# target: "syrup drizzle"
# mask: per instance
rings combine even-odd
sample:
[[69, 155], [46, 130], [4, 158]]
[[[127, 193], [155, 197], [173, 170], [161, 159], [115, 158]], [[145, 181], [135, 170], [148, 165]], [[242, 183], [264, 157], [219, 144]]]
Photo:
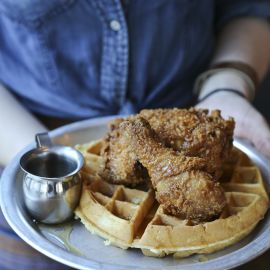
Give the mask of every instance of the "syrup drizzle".
[[73, 227], [74, 221], [66, 223], [57, 225], [53, 225], [39, 224], [38, 226], [41, 231], [48, 234], [52, 237], [58, 241], [69, 251], [74, 254], [79, 256], [83, 256], [81, 252], [75, 247], [71, 244], [70, 240], [70, 236], [73, 229]]

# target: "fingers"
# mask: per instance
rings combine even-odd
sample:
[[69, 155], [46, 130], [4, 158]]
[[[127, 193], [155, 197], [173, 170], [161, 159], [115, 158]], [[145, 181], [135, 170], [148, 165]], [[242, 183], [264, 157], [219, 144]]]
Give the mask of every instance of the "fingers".
[[262, 153], [267, 156], [270, 157], [270, 137], [262, 139], [259, 139], [255, 141], [254, 142], [255, 147]]
[[267, 122], [261, 114], [248, 102], [244, 99], [236, 96], [229, 93], [221, 93], [213, 95], [203, 102], [198, 104], [196, 107], [202, 107], [210, 109], [215, 109], [217, 108], [221, 110], [221, 113], [224, 118], [231, 116], [235, 119], [236, 125], [234, 133], [235, 137], [238, 137], [248, 139], [260, 152], [269, 157], [270, 157], [270, 130], [269, 126]]
[[252, 137], [251, 138], [252, 142], [258, 150], [267, 156], [270, 157], [270, 130], [268, 125], [264, 119], [262, 119], [258, 124], [256, 128], [256, 132], [252, 133]]
[[267, 156], [270, 157], [270, 130], [269, 126], [267, 122], [261, 114], [252, 107], [250, 105], [250, 108], [245, 115], [241, 118], [236, 120], [236, 123], [235, 136], [245, 138], [252, 142], [255, 147], [262, 153]]

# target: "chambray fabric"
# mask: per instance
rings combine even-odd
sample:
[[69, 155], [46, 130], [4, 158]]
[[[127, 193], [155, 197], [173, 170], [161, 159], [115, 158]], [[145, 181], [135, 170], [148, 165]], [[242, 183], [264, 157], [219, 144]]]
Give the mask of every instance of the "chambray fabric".
[[[213, 53], [216, 32], [227, 22], [235, 17], [251, 16], [270, 17], [270, 1], [256, 0], [147, 0], [54, 0], [47, 1], [39, 0], [0, 0], [0, 82], [6, 85], [29, 110], [37, 113], [61, 118], [80, 119], [104, 115], [133, 113], [143, 108], [170, 107], [183, 107], [193, 104], [192, 84], [197, 75], [206, 69]], [[69, 268], [54, 262], [30, 248], [13, 232], [1, 214], [0, 219], [0, 269], [51, 269], [67, 269]]]
[[0, 0], [0, 81], [10, 88], [31, 111], [51, 116], [78, 119], [114, 114], [133, 113], [143, 108], [187, 106], [193, 103], [192, 87], [194, 80], [198, 74], [207, 68], [214, 47], [216, 30], [232, 18], [242, 16], [270, 16], [270, 1], [254, 0], [224, 0], [220, 1], [206, 0], [122, 0], [101, 0]]

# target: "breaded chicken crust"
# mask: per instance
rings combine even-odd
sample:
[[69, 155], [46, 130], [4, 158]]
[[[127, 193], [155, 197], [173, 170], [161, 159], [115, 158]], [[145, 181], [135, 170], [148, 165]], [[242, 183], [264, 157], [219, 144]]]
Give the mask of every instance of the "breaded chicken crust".
[[166, 213], [198, 221], [209, 221], [219, 216], [226, 204], [225, 194], [218, 182], [213, 181], [212, 176], [204, 171], [206, 164], [204, 159], [197, 157], [188, 157], [179, 152], [165, 146], [147, 121], [141, 117], [137, 117], [124, 121], [118, 126], [121, 134], [129, 144], [140, 163], [147, 169], [153, 186], [156, 191], [156, 197]]
[[[142, 110], [139, 115], [150, 123], [151, 128], [155, 131], [162, 142], [165, 146], [170, 147], [188, 157], [199, 157], [205, 160], [206, 165], [204, 170], [213, 176], [217, 181], [221, 174], [221, 168], [222, 164], [229, 156], [232, 147], [234, 124], [234, 120], [230, 118], [226, 120], [222, 118], [218, 110], [213, 111], [209, 114], [208, 110], [192, 109], [166, 109]], [[122, 184], [130, 186], [135, 186], [149, 179], [147, 172], [134, 155], [134, 149], [131, 149], [129, 144], [119, 130], [119, 125], [125, 119], [115, 119], [110, 124], [110, 130], [105, 139], [105, 144], [102, 153], [104, 160], [104, 165], [102, 177], [106, 180], [115, 184]], [[136, 116], [132, 116], [126, 119], [132, 120]]]
[[221, 117], [219, 110], [214, 110], [209, 114], [209, 110], [205, 110], [190, 108], [192, 109], [168, 109], [142, 110], [139, 115], [148, 121], [161, 140], [163, 141], [166, 146], [171, 147], [187, 156], [193, 157], [195, 156], [207, 159], [207, 166], [206, 171], [212, 175], [217, 179], [221, 176], [221, 168], [222, 164], [229, 156], [232, 148], [233, 134], [235, 123], [232, 117], [226, 120]]
[[101, 150], [101, 154], [103, 157], [104, 162], [103, 167], [100, 171], [100, 176], [104, 179], [112, 183], [117, 184], [121, 184], [133, 187], [143, 183], [149, 180], [148, 172], [137, 159], [133, 150], [130, 146], [129, 142], [124, 135], [123, 137], [119, 128], [119, 124], [125, 120], [123, 119], [116, 119], [111, 122], [109, 126], [110, 132], [108, 132], [104, 140], [104, 145]]

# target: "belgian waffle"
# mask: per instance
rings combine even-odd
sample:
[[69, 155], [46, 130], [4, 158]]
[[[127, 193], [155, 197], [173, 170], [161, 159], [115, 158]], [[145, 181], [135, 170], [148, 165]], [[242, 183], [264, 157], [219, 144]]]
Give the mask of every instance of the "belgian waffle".
[[247, 156], [239, 150], [234, 149], [231, 161], [224, 165], [221, 181], [226, 194], [227, 206], [219, 218], [213, 221], [198, 224], [194, 224], [189, 220], [185, 220], [165, 214], [155, 199], [154, 191], [150, 189], [131, 189], [121, 185], [110, 184], [102, 180], [99, 175], [103, 160], [99, 154], [102, 146], [102, 140], [81, 145], [76, 148], [82, 152], [86, 160], [85, 165], [81, 173], [83, 178], [83, 187], [80, 202], [75, 212], [77, 216], [89, 231], [106, 239], [105, 244], [111, 244], [125, 249], [130, 248], [140, 248], [145, 256], [162, 257], [171, 253], [176, 257], [184, 257], [196, 253], [202, 254], [217, 251], [238, 241], [251, 232], [251, 231], [264, 216], [268, 208], [268, 196], [265, 190], [263, 180], [259, 168], [251, 163]]

